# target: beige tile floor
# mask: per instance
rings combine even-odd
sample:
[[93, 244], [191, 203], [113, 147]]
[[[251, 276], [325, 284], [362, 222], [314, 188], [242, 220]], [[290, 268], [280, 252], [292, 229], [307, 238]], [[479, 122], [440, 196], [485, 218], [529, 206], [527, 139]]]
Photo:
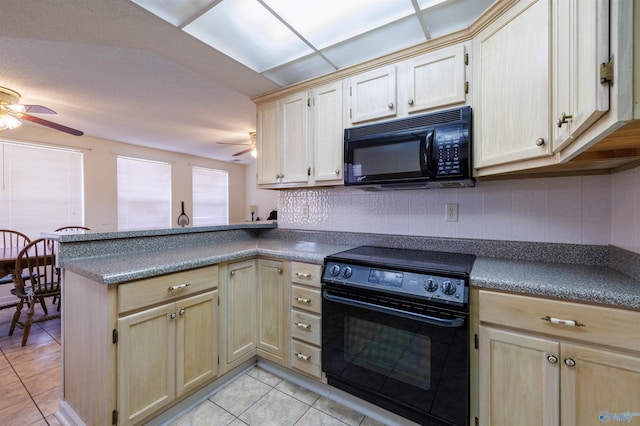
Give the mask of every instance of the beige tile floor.
[[257, 365], [230, 383], [193, 409], [170, 424], [171, 426], [220, 425], [238, 426], [243, 425], [258, 425], [262, 426], [273, 425], [283, 426], [292, 425], [299, 426], [340, 425], [381, 426], [382, 424], [334, 401], [281, 378], [261, 368]]
[[[240, 376], [193, 409], [172, 422], [173, 426], [198, 425], [228, 425], [232, 426], [249, 425], [294, 425], [298, 426], [343, 425], [378, 426], [382, 424], [351, 409], [279, 377], [257, 366]], [[26, 346], [21, 347], [22, 329], [16, 329], [13, 336], [9, 338], [8, 333], [14, 308], [0, 311], [0, 425], [6, 426], [49, 425], [61, 425], [54, 416], [61, 396], [61, 342], [60, 319], [34, 324]], [[43, 312], [36, 310], [36, 316]]]
[[[53, 415], [57, 409], [61, 394], [61, 342], [60, 319], [33, 324], [26, 347], [21, 347], [22, 329], [16, 328], [12, 337], [8, 336], [11, 320], [16, 308], [0, 310], [0, 425], [14, 425], [18, 426], [35, 425], [60, 425]], [[39, 306], [35, 317], [43, 314]], [[55, 304], [47, 308], [55, 312]]]

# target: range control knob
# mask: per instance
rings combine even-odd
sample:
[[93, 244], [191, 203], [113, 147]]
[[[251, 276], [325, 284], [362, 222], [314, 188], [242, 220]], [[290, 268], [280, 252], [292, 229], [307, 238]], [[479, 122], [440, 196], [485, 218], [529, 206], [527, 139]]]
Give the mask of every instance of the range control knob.
[[435, 292], [438, 288], [438, 284], [432, 279], [426, 279], [423, 285], [424, 289], [428, 292]]
[[344, 278], [350, 278], [352, 274], [352, 268], [347, 266], [348, 267], [345, 267], [342, 274]]
[[330, 269], [330, 272], [331, 276], [338, 276], [340, 273], [341, 267], [337, 265], [333, 265]]
[[445, 281], [442, 286], [443, 292], [447, 295], [451, 295], [455, 294], [457, 289], [456, 288], [455, 284], [449, 281]]

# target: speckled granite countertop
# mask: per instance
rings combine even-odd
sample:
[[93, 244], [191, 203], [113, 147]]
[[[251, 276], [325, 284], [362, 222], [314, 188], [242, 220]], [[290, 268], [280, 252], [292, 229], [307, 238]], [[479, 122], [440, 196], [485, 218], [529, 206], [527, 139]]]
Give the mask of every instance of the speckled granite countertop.
[[477, 257], [471, 275], [471, 284], [479, 288], [505, 291], [527, 295], [550, 297], [558, 299], [620, 307], [629, 309], [640, 310], [640, 282], [609, 267], [578, 265], [559, 263], [543, 262]]
[[[377, 245], [380, 241], [361, 239], [323, 239], [315, 242], [294, 240], [287, 238], [259, 238], [239, 232], [234, 225], [232, 233], [227, 239], [217, 232], [195, 233], [175, 245], [157, 245], [152, 236], [141, 235], [145, 244], [139, 245], [132, 251], [122, 253], [118, 247], [124, 247], [117, 243], [105, 251], [105, 245], [99, 246], [99, 250], [92, 252], [94, 236], [84, 237], [79, 247], [84, 256], [62, 259], [62, 267], [102, 284], [116, 284], [199, 267], [256, 256], [262, 256], [318, 264], [322, 264], [325, 256], [365, 244]], [[471, 275], [471, 285], [483, 289], [491, 289], [515, 293], [640, 310], [640, 282], [608, 266], [592, 266], [531, 260], [521, 260], [487, 257], [478, 253]], [[186, 231], [176, 231], [172, 237], [181, 239]], [[406, 240], [397, 241], [406, 247]], [[443, 251], [458, 251], [449, 249], [444, 246]], [[162, 249], [148, 249], [151, 247], [162, 247]], [[129, 245], [130, 237], [124, 241]], [[186, 240], [195, 244], [185, 244]], [[153, 245], [145, 242], [153, 241]]]
[[322, 264], [325, 256], [351, 248], [351, 246], [324, 244], [309, 242], [298, 242], [261, 239], [221, 243], [209, 246], [200, 246], [157, 251], [145, 251], [134, 254], [100, 256], [81, 258], [64, 261], [62, 266], [66, 269], [97, 282], [105, 284], [115, 284], [195, 268], [256, 256], [263, 256], [318, 264]]

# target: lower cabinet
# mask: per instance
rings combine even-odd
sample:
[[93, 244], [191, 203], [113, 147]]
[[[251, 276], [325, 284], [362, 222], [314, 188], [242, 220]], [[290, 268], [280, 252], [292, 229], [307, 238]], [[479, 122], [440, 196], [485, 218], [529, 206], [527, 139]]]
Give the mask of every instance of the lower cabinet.
[[133, 424], [171, 403], [175, 399], [206, 383], [216, 376], [218, 363], [217, 338], [217, 323], [218, 291], [212, 291], [122, 317], [118, 321], [118, 392], [119, 424]]
[[640, 419], [638, 404], [640, 392], [640, 341], [637, 326], [640, 313], [636, 312], [485, 291], [480, 291], [479, 388], [480, 424], [497, 426], [504, 425], [598, 425], [605, 423]]
[[258, 321], [257, 338], [257, 355], [284, 366], [287, 366], [286, 331], [288, 320], [286, 316], [287, 309], [286, 302], [288, 293], [286, 283], [284, 279], [285, 273], [285, 262], [259, 258], [257, 272], [257, 317]]
[[317, 379], [321, 379], [321, 296], [320, 292], [321, 266], [297, 262], [291, 262], [291, 268], [292, 274], [290, 324], [290, 333], [291, 337], [290, 348], [290, 365], [292, 369]]
[[241, 359], [246, 355], [254, 356], [257, 344], [256, 327], [256, 261], [252, 259], [239, 262], [231, 263], [227, 267], [227, 273], [223, 301], [225, 305], [226, 326], [224, 331], [226, 335], [226, 365]]

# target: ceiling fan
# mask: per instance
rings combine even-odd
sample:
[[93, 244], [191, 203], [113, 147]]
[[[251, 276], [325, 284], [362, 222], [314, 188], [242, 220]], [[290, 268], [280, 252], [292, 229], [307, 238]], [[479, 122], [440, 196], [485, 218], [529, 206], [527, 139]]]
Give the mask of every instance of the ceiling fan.
[[256, 146], [256, 132], [249, 132], [249, 141], [241, 142], [216, 142], [219, 144], [238, 145], [245, 146], [249, 146], [249, 148], [242, 150], [232, 155], [235, 156], [239, 156], [249, 152], [252, 152], [253, 157], [255, 152]]
[[19, 104], [20, 94], [10, 89], [0, 86], [0, 131], [16, 128], [22, 124], [19, 120], [24, 120], [39, 124], [53, 129], [65, 132], [72, 135], [79, 136], [83, 135], [83, 132], [69, 127], [36, 117], [26, 113], [49, 114], [56, 114], [56, 112], [46, 107], [39, 105], [29, 105]]

